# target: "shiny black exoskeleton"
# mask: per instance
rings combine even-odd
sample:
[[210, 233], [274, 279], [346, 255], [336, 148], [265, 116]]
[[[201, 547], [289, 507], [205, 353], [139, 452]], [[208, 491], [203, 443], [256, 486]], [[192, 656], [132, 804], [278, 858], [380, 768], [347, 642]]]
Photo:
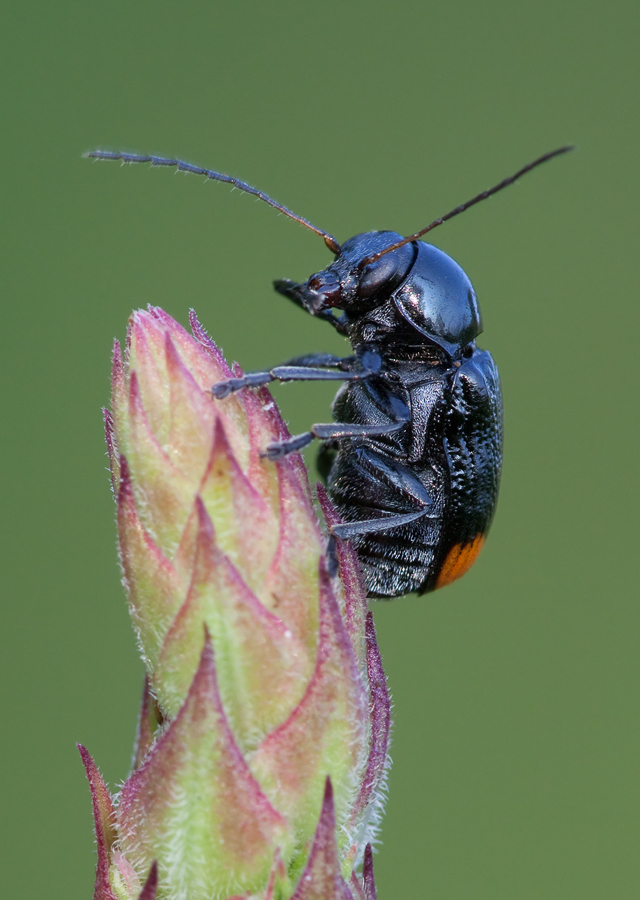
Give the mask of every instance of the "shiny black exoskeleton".
[[[312, 314], [321, 316], [349, 339], [356, 355], [346, 359], [310, 357], [290, 361], [292, 371], [272, 370], [279, 379], [310, 376], [331, 370], [346, 380], [334, 400], [333, 412], [337, 425], [314, 426], [310, 432], [266, 449], [272, 459], [309, 442], [314, 436], [325, 439], [318, 459], [329, 493], [345, 524], [333, 528], [339, 538], [353, 540], [371, 597], [394, 597], [413, 591], [423, 593], [448, 583], [465, 572], [478, 554], [495, 510], [500, 473], [502, 438], [502, 407], [498, 374], [490, 354], [476, 348], [475, 341], [483, 326], [474, 290], [463, 270], [445, 253], [421, 241], [411, 242], [363, 267], [361, 261], [403, 239], [393, 232], [371, 232], [348, 239], [334, 263], [302, 285], [281, 280], [275, 288]], [[264, 372], [246, 378], [255, 384]]]
[[323, 440], [318, 463], [343, 523], [331, 526], [332, 537], [354, 542], [370, 597], [390, 598], [413, 592], [424, 593], [452, 582], [466, 572], [478, 555], [493, 516], [498, 493], [502, 447], [502, 405], [498, 373], [490, 354], [477, 348], [475, 340], [483, 325], [474, 290], [464, 271], [447, 254], [418, 239], [437, 226], [508, 185], [543, 162], [573, 148], [563, 147], [546, 155], [407, 238], [388, 230], [359, 234], [340, 246], [335, 238], [246, 183], [232, 177], [173, 159], [103, 151], [91, 151], [90, 157], [169, 166], [231, 184], [258, 197], [320, 235], [336, 257], [333, 263], [303, 284], [281, 279], [275, 289], [307, 312], [326, 321], [350, 341], [355, 355], [343, 358], [321, 353], [300, 357], [272, 369], [224, 381], [212, 387], [213, 397], [279, 380], [344, 380], [333, 404], [334, 424], [313, 425], [309, 432], [267, 446], [264, 455], [273, 460], [303, 448], [315, 438]]

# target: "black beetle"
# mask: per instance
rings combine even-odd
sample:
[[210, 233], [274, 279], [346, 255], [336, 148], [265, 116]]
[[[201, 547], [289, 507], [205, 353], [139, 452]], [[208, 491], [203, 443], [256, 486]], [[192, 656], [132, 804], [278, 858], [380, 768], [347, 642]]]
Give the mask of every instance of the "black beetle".
[[484, 330], [475, 292], [464, 270], [444, 252], [418, 239], [429, 231], [510, 184], [541, 163], [573, 148], [565, 146], [541, 157], [498, 184], [408, 237], [386, 230], [356, 235], [341, 246], [332, 236], [249, 185], [234, 178], [173, 159], [93, 150], [88, 157], [165, 165], [230, 183], [256, 196], [322, 236], [337, 259], [303, 284], [284, 279], [274, 282], [275, 289], [310, 314], [327, 321], [350, 341], [355, 355], [344, 358], [319, 353], [300, 357], [267, 371], [253, 373], [213, 385], [212, 396], [222, 399], [231, 392], [277, 380], [344, 380], [333, 403], [334, 424], [313, 425], [310, 431], [266, 447], [264, 455], [273, 460], [303, 448], [315, 438], [323, 440], [317, 463], [343, 522], [330, 528], [335, 538], [354, 542], [370, 597], [390, 598], [413, 592], [421, 594], [451, 583], [467, 571], [478, 556], [494, 514], [499, 484], [502, 449], [502, 406], [499, 376], [490, 354], [477, 348], [475, 338]]

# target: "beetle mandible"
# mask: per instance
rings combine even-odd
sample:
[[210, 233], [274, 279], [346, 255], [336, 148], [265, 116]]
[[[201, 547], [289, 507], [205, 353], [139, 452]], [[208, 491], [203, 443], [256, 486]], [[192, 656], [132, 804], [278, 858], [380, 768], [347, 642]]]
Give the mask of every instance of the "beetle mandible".
[[468, 571], [481, 550], [496, 507], [502, 455], [502, 402], [498, 372], [490, 354], [476, 347], [476, 338], [484, 328], [473, 286], [462, 268], [444, 252], [420, 240], [427, 232], [507, 186], [542, 163], [573, 148], [567, 145], [544, 155], [507, 178], [406, 238], [392, 231], [374, 231], [356, 235], [340, 245], [335, 238], [255, 188], [235, 178], [174, 159], [106, 151], [92, 151], [86, 156], [171, 167], [231, 184], [256, 196], [321, 236], [336, 260], [302, 284], [285, 279], [273, 282], [276, 290], [308, 313], [327, 322], [350, 341], [354, 354], [343, 358], [321, 353], [298, 357], [272, 369], [221, 382], [211, 387], [214, 398], [223, 398], [233, 392], [277, 381], [343, 380], [332, 406], [335, 423], [313, 425], [308, 432], [267, 446], [263, 455], [273, 461], [307, 446], [315, 437], [323, 441], [317, 462], [342, 521], [331, 528], [332, 538], [353, 541], [370, 597], [389, 599], [412, 592], [421, 594], [449, 584]]

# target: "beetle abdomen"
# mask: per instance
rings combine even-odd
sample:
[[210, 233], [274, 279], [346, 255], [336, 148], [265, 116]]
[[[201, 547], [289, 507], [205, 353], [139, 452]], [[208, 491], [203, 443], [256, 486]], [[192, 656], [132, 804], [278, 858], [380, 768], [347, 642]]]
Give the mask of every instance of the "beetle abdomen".
[[[344, 522], [360, 522], [423, 510], [423, 515], [414, 521], [385, 531], [363, 534], [353, 538], [370, 597], [390, 598], [412, 592], [421, 594], [445, 586], [463, 575], [472, 566], [481, 549], [496, 506], [501, 462], [502, 438], [502, 405], [497, 371], [490, 354], [476, 349], [453, 373], [449, 370], [436, 379], [432, 368], [429, 381], [409, 389], [411, 408], [411, 436], [394, 436], [405, 452], [400, 454], [389, 437], [340, 440], [329, 473], [326, 487]], [[360, 383], [344, 385], [336, 401], [341, 420], [358, 420], [366, 410], [370, 422], [372, 414], [371, 400], [375, 396], [376, 419], [383, 418], [385, 385], [380, 378], [375, 389]]]
[[498, 372], [489, 352], [477, 350], [459, 369], [453, 384], [450, 403], [447, 408], [443, 429], [443, 443], [450, 475], [450, 489], [445, 528], [445, 540], [449, 548], [456, 544], [466, 545], [480, 534], [486, 534], [491, 522], [497, 501], [502, 457], [502, 400]]
[[441, 543], [448, 476], [443, 467], [436, 464], [421, 470], [403, 463], [370, 439], [353, 442], [344, 441], [333, 462], [327, 484], [329, 494], [344, 522], [361, 522], [373, 519], [390, 518], [409, 511], [424, 512], [423, 516], [414, 522], [379, 532], [359, 535], [353, 539], [363, 573], [369, 596], [388, 598], [422, 590], [424, 585], [433, 581]]
[[438, 557], [438, 548], [442, 531], [442, 519], [428, 523], [424, 520], [394, 529], [381, 535], [367, 535], [360, 537], [355, 545], [369, 596], [374, 598], [387, 599], [411, 593], [424, 593], [425, 587], [433, 581]]

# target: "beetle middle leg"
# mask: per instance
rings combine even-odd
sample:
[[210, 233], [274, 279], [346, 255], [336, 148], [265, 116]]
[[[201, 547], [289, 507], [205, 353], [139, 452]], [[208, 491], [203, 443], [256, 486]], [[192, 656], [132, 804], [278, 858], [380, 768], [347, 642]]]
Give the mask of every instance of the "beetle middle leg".
[[262, 456], [274, 461], [294, 452], [301, 450], [315, 439], [328, 440], [336, 440], [344, 438], [365, 437], [373, 437], [392, 434], [403, 428], [407, 424], [408, 419], [401, 420], [375, 425], [361, 425], [345, 423], [314, 424], [309, 431], [295, 436], [289, 439], [268, 444]]

